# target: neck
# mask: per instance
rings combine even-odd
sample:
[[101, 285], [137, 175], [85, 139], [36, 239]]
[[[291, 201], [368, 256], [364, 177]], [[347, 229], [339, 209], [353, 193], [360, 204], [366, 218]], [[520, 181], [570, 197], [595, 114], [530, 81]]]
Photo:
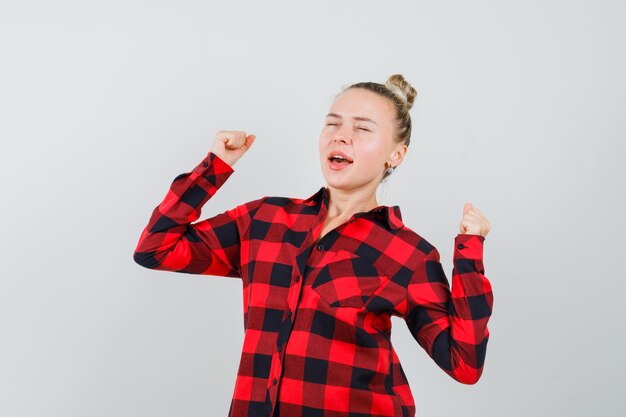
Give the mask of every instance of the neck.
[[333, 218], [349, 218], [354, 214], [360, 212], [367, 212], [374, 208], [379, 206], [377, 201], [375, 192], [363, 189], [363, 190], [348, 191], [327, 186], [329, 193], [328, 217]]

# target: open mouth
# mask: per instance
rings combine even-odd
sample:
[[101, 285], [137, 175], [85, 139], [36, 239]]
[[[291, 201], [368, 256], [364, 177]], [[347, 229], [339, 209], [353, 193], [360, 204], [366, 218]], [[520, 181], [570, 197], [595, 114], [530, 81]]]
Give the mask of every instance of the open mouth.
[[340, 155], [334, 155], [328, 158], [332, 163], [339, 164], [350, 164], [354, 162], [346, 158]]
[[329, 167], [334, 170], [340, 170], [352, 165], [353, 161], [351, 161], [343, 157], [334, 155], [332, 157], [328, 158], [329, 163]]

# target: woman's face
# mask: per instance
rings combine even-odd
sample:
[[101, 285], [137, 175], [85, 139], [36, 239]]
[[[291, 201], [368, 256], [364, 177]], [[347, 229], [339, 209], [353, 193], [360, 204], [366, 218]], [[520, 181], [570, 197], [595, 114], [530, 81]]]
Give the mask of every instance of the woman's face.
[[[385, 171], [385, 161], [397, 167], [404, 153], [399, 151], [407, 146], [393, 142], [395, 109], [393, 104], [390, 100], [375, 93], [361, 88], [350, 88], [337, 97], [331, 106], [319, 139], [320, 162], [323, 174], [329, 186], [350, 190], [370, 185], [374, 190], [379, 183]], [[329, 160], [329, 153], [336, 150], [341, 151], [351, 159], [352, 163], [336, 163]]]

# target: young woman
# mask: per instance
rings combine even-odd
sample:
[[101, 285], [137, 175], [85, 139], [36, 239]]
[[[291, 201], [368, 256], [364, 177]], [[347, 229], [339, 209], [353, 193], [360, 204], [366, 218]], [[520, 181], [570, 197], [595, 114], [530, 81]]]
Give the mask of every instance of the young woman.
[[207, 156], [191, 171], [176, 176], [164, 200], [156, 207], [137, 244], [133, 260], [145, 267], [158, 270], [239, 278], [243, 288], [244, 343], [228, 417], [373, 416], [415, 416], [415, 405], [408, 381], [391, 342], [391, 316], [402, 317], [415, 340], [445, 373], [461, 383], [476, 384], [482, 373], [489, 333], [487, 327], [494, 301], [489, 280], [484, 276], [483, 242], [491, 226], [481, 211], [466, 202], [454, 245], [452, 283], [450, 287], [435, 247], [403, 223], [399, 206], [378, 205], [376, 198], [376, 187], [402, 163], [410, 141], [411, 123], [409, 112], [417, 92], [400, 74], [394, 74], [383, 84], [369, 82], [354, 84], [342, 91], [332, 103], [319, 139], [320, 163], [327, 184], [308, 198], [264, 196], [197, 223], [202, 207], [234, 172], [233, 166], [253, 145], [256, 136], [239, 131], [219, 131]]

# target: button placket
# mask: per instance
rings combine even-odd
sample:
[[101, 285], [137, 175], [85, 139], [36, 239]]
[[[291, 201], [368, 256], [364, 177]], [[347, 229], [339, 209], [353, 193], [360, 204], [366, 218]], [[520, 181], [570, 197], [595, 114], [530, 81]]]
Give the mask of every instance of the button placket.
[[[294, 314], [295, 310], [300, 299], [302, 288], [301, 282], [291, 288], [288, 300], [286, 317], [291, 318]], [[311, 233], [303, 245], [304, 250], [296, 257], [296, 262], [299, 256], [306, 252], [309, 259], [314, 252], [311, 248], [316, 248], [321, 251], [326, 249], [322, 243], [315, 246], [315, 242], [312, 242], [312, 235]], [[273, 359], [272, 370], [274, 375], [281, 375], [283, 367], [284, 355], [278, 353]], [[299, 283], [302, 277], [303, 281], [307, 271], [308, 260], [303, 263], [302, 267], [296, 264], [298, 271], [295, 277], [295, 282]], [[278, 381], [275, 376], [271, 383], [272, 385], [269, 389], [270, 399], [271, 403], [275, 403], [277, 395], [277, 390], [276, 385]], [[285, 340], [276, 348], [279, 353], [288, 342], [291, 330], [290, 328]], [[294, 323], [292, 318], [289, 322], [292, 328]], [[283, 320], [281, 326], [285, 324], [286, 320]]]
[[[281, 332], [282, 330], [282, 326], [288, 326], [292, 327], [288, 330], [287, 335], [281, 344], [277, 345], [276, 349], [278, 353], [275, 358], [276, 362], [271, 366], [275, 375], [279, 375], [282, 371], [283, 367], [284, 355], [281, 353], [284, 347], [288, 342], [291, 329], [294, 324], [293, 319], [294, 313], [300, 298], [302, 287], [301, 283], [297, 285], [295, 285], [291, 288], [291, 292], [288, 298], [288, 302], [286, 307], [287, 311], [285, 315], [285, 318], [281, 324]], [[275, 387], [274, 387], [277, 383], [277, 378], [275, 377], [272, 381], [272, 386], [270, 390], [270, 395], [271, 401], [274, 401], [277, 394]], [[309, 257], [312, 252], [310, 241], [306, 244], [304, 246], [309, 253]], [[295, 277], [295, 282], [299, 283], [301, 279], [301, 274], [298, 270]], [[304, 266], [306, 274], [306, 263]], [[288, 317], [292, 320], [287, 320]]]

